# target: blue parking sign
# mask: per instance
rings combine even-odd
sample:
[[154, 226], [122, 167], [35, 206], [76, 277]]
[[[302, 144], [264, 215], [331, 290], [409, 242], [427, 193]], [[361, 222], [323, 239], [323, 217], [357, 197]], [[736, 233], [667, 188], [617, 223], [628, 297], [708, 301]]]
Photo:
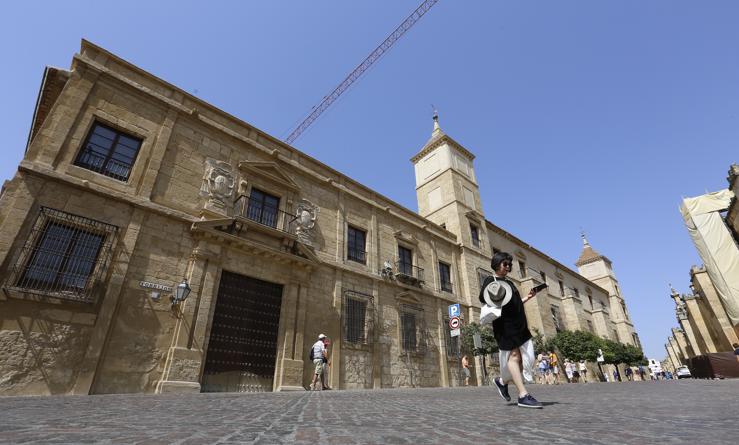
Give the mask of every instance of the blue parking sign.
[[449, 318], [458, 317], [460, 316], [460, 305], [458, 304], [451, 304], [453, 305], [449, 305], [448, 310], [449, 314]]

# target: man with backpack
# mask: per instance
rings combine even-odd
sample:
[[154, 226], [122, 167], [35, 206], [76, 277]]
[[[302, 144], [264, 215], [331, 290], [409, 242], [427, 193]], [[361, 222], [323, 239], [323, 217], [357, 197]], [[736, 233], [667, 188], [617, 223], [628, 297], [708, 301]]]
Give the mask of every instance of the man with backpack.
[[323, 389], [323, 381], [322, 376], [325, 364], [324, 358], [327, 358], [327, 349], [325, 343], [328, 340], [325, 334], [319, 334], [318, 339], [313, 345], [309, 354], [309, 359], [313, 362], [315, 369], [313, 379], [311, 385], [311, 390], [318, 390], [318, 379], [321, 378], [321, 389]]

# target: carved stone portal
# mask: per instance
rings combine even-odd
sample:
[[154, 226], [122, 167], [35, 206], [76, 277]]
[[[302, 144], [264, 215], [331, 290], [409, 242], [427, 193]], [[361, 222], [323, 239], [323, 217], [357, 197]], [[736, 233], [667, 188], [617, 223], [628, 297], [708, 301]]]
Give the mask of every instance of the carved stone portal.
[[296, 213], [296, 235], [298, 236], [298, 240], [306, 245], [313, 246], [315, 224], [320, 208], [306, 199], [301, 199], [297, 206]]
[[205, 170], [200, 191], [200, 195], [209, 198], [205, 205], [205, 209], [217, 213], [228, 216], [228, 204], [232, 199], [235, 181], [231, 165], [225, 162], [209, 158], [205, 162]]

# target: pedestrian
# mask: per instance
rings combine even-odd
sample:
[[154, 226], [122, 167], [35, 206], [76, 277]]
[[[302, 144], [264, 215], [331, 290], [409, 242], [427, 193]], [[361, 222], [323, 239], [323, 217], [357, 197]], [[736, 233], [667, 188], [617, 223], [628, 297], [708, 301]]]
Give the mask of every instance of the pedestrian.
[[578, 383], [580, 380], [580, 376], [579, 371], [574, 367], [576, 366], [574, 362], [573, 365], [573, 383]]
[[550, 369], [553, 377], [554, 383], [558, 385], [559, 384], [558, 361], [558, 357], [556, 353], [557, 352], [551, 351], [549, 352], [550, 360]]
[[641, 380], [644, 381], [645, 379], [645, 371], [643, 365], [639, 365], [638, 368], [638, 372]]
[[326, 335], [320, 333], [317, 341], [313, 344], [310, 356], [313, 362], [314, 368], [314, 373], [311, 385], [311, 390], [318, 390], [318, 384], [321, 383], [321, 389], [323, 389], [323, 379], [322, 375], [325, 367], [324, 360], [327, 351], [325, 343], [327, 339]]
[[633, 371], [631, 367], [629, 366], [627, 366], [625, 371], [626, 377], [628, 381], [633, 381]]
[[616, 382], [620, 381], [620, 376], [618, 370], [618, 368], [614, 368], [613, 375], [613, 381]]
[[565, 366], [566, 378], [568, 383], [573, 383], [573, 382], [574, 373], [573, 375], [574, 365], [569, 359], [566, 359], [565, 362]]
[[524, 300], [521, 296], [514, 283], [506, 278], [512, 267], [513, 257], [507, 252], [497, 252], [492, 256], [491, 265], [494, 275], [487, 277], [483, 283], [479, 297], [480, 302], [495, 310], [499, 310], [499, 317], [493, 321], [493, 333], [499, 347], [500, 367], [501, 377], [496, 377], [494, 381], [500, 395], [506, 402], [511, 400], [507, 384], [513, 382], [518, 391], [518, 406], [528, 408], [543, 408], [542, 404], [530, 395], [523, 383], [525, 378], [528, 383], [532, 381], [532, 372], [535, 365], [535, 357], [532, 336], [528, 328], [524, 306], [525, 302], [535, 297], [536, 292], [532, 289]]
[[461, 362], [463, 375], [464, 379], [464, 384], [465, 386], [469, 386], [470, 373], [469, 366], [469, 361], [467, 355], [463, 355]]
[[734, 348], [734, 352], [735, 356], [737, 362], [739, 362], [739, 343], [733, 343], [732, 347]]
[[549, 366], [548, 361], [541, 353], [540, 355], [540, 359], [538, 363], [538, 376], [540, 385], [546, 383], [547, 374]]
[[580, 360], [579, 365], [579, 371], [581, 378], [582, 376], [583, 383], [587, 383], [587, 369], [586, 365], [585, 360]]

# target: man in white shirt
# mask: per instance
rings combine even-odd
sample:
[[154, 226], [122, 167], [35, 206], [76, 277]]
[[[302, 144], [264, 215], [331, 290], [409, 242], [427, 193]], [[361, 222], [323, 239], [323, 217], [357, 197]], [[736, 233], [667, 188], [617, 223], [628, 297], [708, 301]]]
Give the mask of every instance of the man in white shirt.
[[586, 364], [584, 360], [580, 360], [579, 367], [579, 371], [580, 375], [582, 378], [584, 383], [587, 383], [587, 369]]
[[323, 373], [324, 367], [324, 358], [326, 355], [326, 349], [325, 342], [327, 338], [323, 333], [318, 336], [318, 341], [315, 342], [312, 347], [312, 351], [313, 363], [315, 367], [314, 375], [312, 380], [311, 389], [317, 390], [317, 382]]

